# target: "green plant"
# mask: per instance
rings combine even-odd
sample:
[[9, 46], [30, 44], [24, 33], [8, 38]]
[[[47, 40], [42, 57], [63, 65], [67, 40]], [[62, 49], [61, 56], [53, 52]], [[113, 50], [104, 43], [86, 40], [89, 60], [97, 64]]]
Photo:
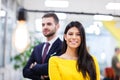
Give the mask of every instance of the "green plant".
[[14, 65], [13, 66], [15, 70], [20, 69], [22, 69], [26, 64], [33, 50], [34, 46], [38, 45], [40, 42], [41, 41], [35, 40], [34, 44], [33, 45], [31, 44], [29, 48], [22, 53], [18, 54], [11, 58], [12, 61]]

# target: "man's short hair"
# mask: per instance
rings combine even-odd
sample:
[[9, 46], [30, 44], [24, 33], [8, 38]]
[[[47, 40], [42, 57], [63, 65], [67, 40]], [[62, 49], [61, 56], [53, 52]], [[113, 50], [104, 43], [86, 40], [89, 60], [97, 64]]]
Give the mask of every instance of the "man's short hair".
[[59, 19], [55, 13], [45, 13], [47, 14], [43, 15], [42, 19], [43, 18], [53, 17], [54, 20], [57, 25], [59, 23]]

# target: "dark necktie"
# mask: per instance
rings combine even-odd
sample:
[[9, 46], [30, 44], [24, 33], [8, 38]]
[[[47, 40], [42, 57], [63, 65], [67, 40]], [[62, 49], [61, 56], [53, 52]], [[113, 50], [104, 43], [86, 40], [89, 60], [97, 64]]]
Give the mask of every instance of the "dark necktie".
[[50, 45], [49, 43], [45, 43], [46, 45], [44, 49], [42, 58], [42, 62], [43, 64], [46, 57], [48, 49]]

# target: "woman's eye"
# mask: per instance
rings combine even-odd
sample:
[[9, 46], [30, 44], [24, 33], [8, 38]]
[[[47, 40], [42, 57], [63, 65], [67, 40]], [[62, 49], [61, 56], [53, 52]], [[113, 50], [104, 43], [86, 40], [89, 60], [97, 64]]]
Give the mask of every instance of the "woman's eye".
[[76, 34], [79, 36], [80, 36], [80, 34]]
[[68, 33], [68, 35], [74, 35], [72, 33]]

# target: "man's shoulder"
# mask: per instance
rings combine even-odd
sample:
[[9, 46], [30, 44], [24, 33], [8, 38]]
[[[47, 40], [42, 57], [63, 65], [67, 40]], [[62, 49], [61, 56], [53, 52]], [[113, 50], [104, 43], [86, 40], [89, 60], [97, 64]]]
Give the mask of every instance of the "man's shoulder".
[[118, 56], [114, 55], [113, 54], [112, 61], [117, 61], [117, 57]]
[[42, 42], [37, 45], [33, 47], [35, 48], [39, 48], [42, 47], [45, 43], [46, 42]]
[[62, 43], [62, 40], [59, 38], [57, 38], [54, 43], [58, 42], [56, 43]]
[[112, 58], [117, 58], [116, 54], [115, 56], [114, 54]]
[[54, 47], [60, 47], [62, 44], [62, 42], [60, 38], [57, 38], [52, 45], [54, 45]]

